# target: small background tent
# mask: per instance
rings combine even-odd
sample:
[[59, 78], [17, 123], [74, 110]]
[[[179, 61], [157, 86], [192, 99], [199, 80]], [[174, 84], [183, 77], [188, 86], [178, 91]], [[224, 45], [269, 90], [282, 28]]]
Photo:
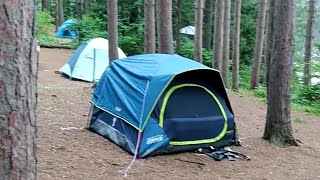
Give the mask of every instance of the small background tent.
[[187, 26], [180, 29], [180, 33], [183, 34], [194, 36], [195, 34], [195, 27], [190, 25], [191, 26]]
[[234, 116], [219, 72], [203, 65], [195, 61], [176, 55], [154, 54], [147, 54], [128, 57], [120, 60], [113, 61], [111, 65], [107, 68], [96, 87], [91, 101], [92, 105], [87, 128], [109, 139], [119, 146], [130, 153], [134, 154], [136, 149], [139, 157], [143, 157], [168, 153], [194, 150], [200, 147], [207, 148], [210, 146], [218, 147], [222, 147], [234, 144], [236, 139]]
[[75, 23], [76, 21], [72, 19], [68, 19], [70, 20], [66, 20], [58, 29], [55, 35], [56, 37], [61, 38], [72, 38], [72, 39], [76, 38], [76, 33], [77, 32], [66, 29], [71, 25]]
[[[76, 50], [73, 55], [72, 55], [64, 66], [60, 68], [59, 72], [68, 76], [72, 78], [92, 82], [98, 81], [105, 70], [109, 66], [108, 49], [108, 40], [103, 38], [95, 38], [85, 42], [80, 46]], [[127, 57], [126, 56], [123, 51], [118, 47], [118, 57], [121, 58]]]

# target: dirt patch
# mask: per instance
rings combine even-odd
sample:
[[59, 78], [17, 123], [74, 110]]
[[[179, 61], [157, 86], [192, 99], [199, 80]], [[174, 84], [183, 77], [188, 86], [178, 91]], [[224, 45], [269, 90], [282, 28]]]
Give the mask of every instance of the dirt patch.
[[[65, 63], [72, 53], [72, 50], [54, 49], [46, 49], [42, 48], [40, 53], [39, 74], [38, 139], [38, 179], [52, 180], [50, 179], [89, 180], [122, 179], [124, 171], [131, 161], [133, 157], [106, 139], [84, 129], [87, 121], [89, 109], [89, 101], [91, 97], [91, 83], [70, 80], [54, 73]], [[320, 179], [320, 145], [319, 140], [320, 118], [298, 112], [293, 113], [292, 118], [302, 120], [292, 124], [295, 137], [304, 143], [299, 147], [280, 148], [272, 146], [261, 139], [264, 127], [266, 112], [266, 105], [254, 99], [254, 98], [228, 91], [229, 97], [236, 116], [236, 122], [243, 147], [234, 147], [232, 148], [252, 157], [251, 161], [238, 160], [233, 162], [225, 160], [218, 162], [205, 156], [200, 156], [193, 153], [186, 153], [154, 157], [135, 161], [135, 162], [126, 179], [247, 179]], [[186, 161], [192, 161], [197, 163], [191, 163]]]

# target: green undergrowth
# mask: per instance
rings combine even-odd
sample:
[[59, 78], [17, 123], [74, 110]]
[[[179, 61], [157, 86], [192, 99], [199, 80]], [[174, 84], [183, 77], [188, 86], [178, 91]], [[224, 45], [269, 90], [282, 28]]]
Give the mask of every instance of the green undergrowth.
[[[291, 105], [293, 109], [299, 111], [303, 111], [311, 114], [320, 116], [320, 85], [312, 85], [306, 86], [302, 84], [300, 79], [296, 77], [294, 77], [292, 81], [291, 90]], [[252, 90], [249, 90], [250, 84], [250, 71], [248, 67], [241, 67], [240, 74], [240, 88], [239, 92], [248, 95], [258, 98], [261, 102], [267, 103], [267, 89], [264, 85], [259, 85], [256, 89]]]
[[[313, 102], [309, 102], [304, 100], [304, 103], [300, 101], [297, 101], [297, 99], [293, 99], [291, 96], [291, 106], [293, 110], [298, 111], [305, 112], [314, 115], [320, 116], [320, 105], [317, 103]], [[243, 95], [250, 96], [253, 98], [255, 98], [259, 101], [266, 104], [267, 102], [266, 92], [266, 88], [261, 86], [262, 87], [259, 87], [255, 90], [251, 90], [244, 88], [240, 88], [238, 92], [238, 93]], [[302, 97], [298, 98], [301, 99], [305, 99]]]
[[36, 34], [38, 42], [40, 45], [49, 46], [62, 46], [66, 48], [70, 48], [70, 45], [73, 40], [70, 39], [56, 38], [54, 34], [55, 32], [55, 28], [54, 21], [55, 21], [54, 17], [50, 15], [47, 11], [38, 11], [36, 15], [37, 32]]

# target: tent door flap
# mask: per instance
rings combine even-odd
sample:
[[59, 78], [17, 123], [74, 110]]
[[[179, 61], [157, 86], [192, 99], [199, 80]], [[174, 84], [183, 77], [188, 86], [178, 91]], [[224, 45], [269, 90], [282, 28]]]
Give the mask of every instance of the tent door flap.
[[[170, 140], [170, 145], [188, 145], [209, 143], [213, 143], [218, 141], [223, 138], [226, 133], [228, 128], [226, 112], [216, 96], [210, 90], [203, 86], [196, 84], [180, 84], [170, 88], [164, 96], [159, 116], [159, 124], [166, 132]], [[195, 93], [199, 92], [203, 96], [199, 103], [201, 103], [201, 100], [210, 99], [210, 108], [215, 108], [217, 113], [208, 115], [200, 116], [198, 118], [198, 114], [196, 111], [193, 116], [187, 117], [165, 117], [166, 108], [170, 99], [174, 97], [175, 92], [179, 93], [183, 89], [189, 90]], [[194, 99], [183, 100], [180, 106], [187, 105], [197, 107], [195, 103], [195, 99], [199, 99], [195, 94]], [[185, 107], [179, 107], [183, 109]], [[192, 103], [191, 105], [187, 103]], [[189, 108], [185, 108], [186, 110]]]

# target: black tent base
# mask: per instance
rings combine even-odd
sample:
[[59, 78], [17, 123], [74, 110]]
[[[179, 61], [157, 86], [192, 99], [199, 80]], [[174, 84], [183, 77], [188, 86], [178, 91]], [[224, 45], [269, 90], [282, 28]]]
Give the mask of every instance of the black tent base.
[[219, 148], [229, 146], [236, 145], [236, 141], [232, 140], [221, 140], [221, 141], [214, 143], [201, 144], [191, 145], [180, 146], [174, 145], [170, 145], [155, 151], [149, 154], [147, 157], [151, 157], [161, 155], [168, 155], [181, 153], [188, 152], [195, 152], [197, 149], [202, 148], [204, 149], [212, 147], [217, 148]]

